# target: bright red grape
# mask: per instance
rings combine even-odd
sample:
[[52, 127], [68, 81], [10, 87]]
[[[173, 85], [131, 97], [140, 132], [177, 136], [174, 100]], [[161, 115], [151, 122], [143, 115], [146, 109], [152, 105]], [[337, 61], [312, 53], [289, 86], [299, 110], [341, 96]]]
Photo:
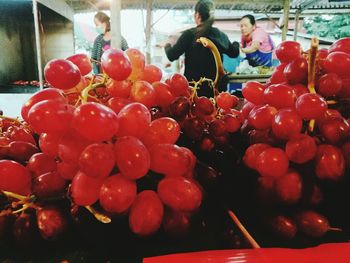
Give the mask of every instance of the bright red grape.
[[47, 63], [44, 69], [44, 73], [46, 81], [55, 88], [62, 89], [68, 89], [72, 88], [78, 84], [81, 79], [81, 74], [78, 67], [69, 60], [59, 59], [53, 59]]
[[168, 177], [162, 180], [158, 185], [157, 191], [162, 202], [171, 208], [176, 211], [185, 212], [192, 212], [196, 210], [200, 207], [202, 200], [202, 191], [195, 182], [187, 179], [183, 177], [178, 176], [176, 177]]
[[100, 190], [99, 201], [104, 210], [108, 212], [120, 214], [126, 212], [135, 200], [137, 192], [137, 187], [135, 181], [124, 178], [121, 174], [116, 174], [118, 175], [113, 175], [107, 178], [103, 183]]
[[143, 236], [147, 236], [157, 232], [161, 225], [163, 218], [164, 210], [163, 205], [157, 194], [154, 191], [148, 190], [139, 193], [134, 201], [130, 210], [129, 219], [129, 225], [132, 232], [138, 235]]
[[103, 70], [108, 76], [114, 80], [120, 81], [124, 80], [128, 78], [132, 71], [132, 67], [130, 61], [123, 51], [119, 49], [110, 48], [104, 52], [101, 58], [101, 66]]
[[130, 136], [119, 137], [114, 146], [115, 161], [122, 175], [129, 179], [138, 179], [146, 175], [150, 167], [150, 155], [147, 149], [142, 142], [138, 139], [134, 137]]

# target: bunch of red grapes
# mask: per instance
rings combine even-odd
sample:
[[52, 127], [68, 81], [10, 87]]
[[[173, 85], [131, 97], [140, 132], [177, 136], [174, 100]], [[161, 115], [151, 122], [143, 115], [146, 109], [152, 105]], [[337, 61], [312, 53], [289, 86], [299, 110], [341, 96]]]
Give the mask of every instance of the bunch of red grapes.
[[234, 108], [239, 104], [239, 100], [236, 96], [226, 92], [222, 92], [213, 98], [208, 98], [203, 96], [199, 97], [196, 96], [196, 91], [194, 90], [192, 96], [179, 96], [169, 105], [169, 115], [178, 120], [185, 135], [191, 140], [197, 143], [201, 151], [209, 152], [216, 148], [223, 146], [229, 146], [230, 142], [230, 135], [239, 131], [242, 124], [242, 120], [240, 111]]
[[[0, 121], [1, 132], [0, 143], [0, 189], [7, 201], [1, 209], [0, 219], [5, 221], [6, 217], [21, 214], [15, 221], [25, 221], [38, 226], [42, 237], [49, 239], [55, 238], [63, 232], [67, 225], [67, 219], [59, 208], [46, 205], [46, 200], [67, 196], [74, 206], [85, 207], [102, 221], [107, 222], [110, 217], [128, 216], [131, 232], [141, 236], [148, 236], [158, 231], [162, 225], [166, 232], [175, 233], [185, 232], [189, 227], [190, 218], [201, 206], [203, 195], [201, 187], [194, 177], [196, 158], [190, 149], [175, 145], [180, 135], [180, 126], [177, 121], [167, 116], [174, 99], [191, 97], [191, 90], [186, 79], [181, 74], [173, 74], [165, 82], [161, 82], [162, 71], [154, 65], [146, 65], [144, 55], [136, 49], [129, 49], [125, 52], [111, 48], [102, 55], [101, 66], [104, 73], [99, 75], [88, 75], [92, 70], [90, 59], [85, 55], [80, 54], [64, 59], [56, 59], [49, 62], [44, 71], [46, 79], [51, 86], [36, 93], [23, 105], [21, 113], [23, 121], [3, 117]], [[155, 181], [154, 187], [147, 188], [142, 184], [144, 180]], [[48, 222], [45, 213], [50, 213], [50, 222]], [[33, 210], [36, 217], [33, 221]]]
[[329, 185], [339, 188], [347, 178], [350, 167], [350, 133], [349, 120], [350, 78], [349, 74], [350, 62], [350, 38], [345, 38], [337, 41], [328, 49], [322, 49], [317, 51], [315, 70], [315, 78], [313, 82], [312, 73], [308, 68], [312, 65], [308, 59], [312, 51], [303, 54], [299, 43], [292, 41], [285, 41], [277, 47], [276, 54], [281, 63], [274, 71], [269, 82], [265, 85], [255, 82], [248, 82], [242, 89], [245, 101], [241, 111], [244, 118], [242, 130], [248, 137], [250, 145], [247, 149], [243, 158], [245, 165], [259, 173], [257, 193], [260, 201], [276, 207], [270, 223], [280, 236], [289, 239], [295, 238], [298, 230], [307, 236], [316, 238], [324, 236], [330, 229], [329, 220], [318, 209], [324, 201], [324, 192]]

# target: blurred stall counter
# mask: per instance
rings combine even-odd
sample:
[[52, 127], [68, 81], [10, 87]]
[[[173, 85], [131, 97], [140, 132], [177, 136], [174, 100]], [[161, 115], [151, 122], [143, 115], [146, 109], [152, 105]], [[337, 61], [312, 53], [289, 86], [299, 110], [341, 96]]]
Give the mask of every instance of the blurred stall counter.
[[271, 73], [267, 74], [242, 74], [232, 73], [228, 75], [229, 79], [229, 83], [245, 83], [249, 81], [256, 81], [261, 83], [265, 83], [270, 79], [271, 75]]

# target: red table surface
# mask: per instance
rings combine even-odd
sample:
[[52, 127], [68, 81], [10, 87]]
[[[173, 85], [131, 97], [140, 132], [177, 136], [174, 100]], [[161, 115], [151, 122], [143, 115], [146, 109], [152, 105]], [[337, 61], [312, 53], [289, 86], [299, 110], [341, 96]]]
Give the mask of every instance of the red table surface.
[[143, 263], [222, 263], [299, 263], [350, 263], [350, 243], [333, 243], [331, 244], [324, 244], [316, 247], [303, 249], [270, 248], [249, 249], [227, 250], [217, 250], [200, 252], [176, 254], [147, 258], [143, 260]]

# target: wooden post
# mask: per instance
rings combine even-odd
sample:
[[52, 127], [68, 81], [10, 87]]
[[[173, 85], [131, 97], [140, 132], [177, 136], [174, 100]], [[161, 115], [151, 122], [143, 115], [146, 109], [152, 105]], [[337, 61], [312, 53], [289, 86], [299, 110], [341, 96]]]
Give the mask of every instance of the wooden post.
[[111, 21], [111, 46], [114, 48], [121, 48], [121, 0], [113, 0], [111, 1], [110, 1]]
[[39, 79], [40, 89], [43, 89], [43, 72], [42, 63], [41, 50], [40, 31], [39, 24], [38, 9], [37, 0], [33, 0], [33, 9], [34, 23], [35, 35], [36, 51], [37, 63], [38, 75]]
[[152, 12], [153, 0], [147, 0], [146, 13], [146, 27], [145, 31], [146, 41], [146, 59], [147, 63], [151, 63], [151, 36], [152, 26]]
[[295, 22], [294, 33], [293, 40], [295, 41], [297, 40], [298, 30], [299, 24], [299, 20], [301, 12], [301, 9], [297, 9], [295, 15]]
[[283, 19], [283, 23], [284, 23], [282, 31], [282, 41], [285, 41], [286, 39], [287, 34], [288, 30], [289, 16], [290, 0], [284, 0]]

